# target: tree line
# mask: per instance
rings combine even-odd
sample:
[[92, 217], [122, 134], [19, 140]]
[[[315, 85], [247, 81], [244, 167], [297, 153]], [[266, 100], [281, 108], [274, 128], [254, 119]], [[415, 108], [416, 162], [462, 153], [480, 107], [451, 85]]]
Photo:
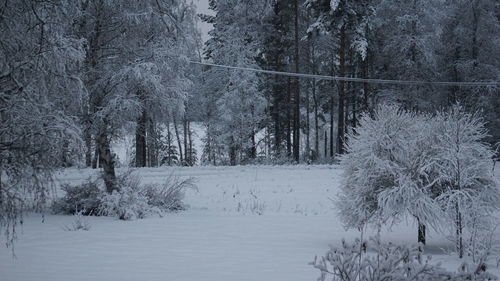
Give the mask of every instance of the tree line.
[[[402, 1], [378, 0], [349, 1], [341, 0], [268, 0], [244, 1], [212, 0], [209, 4], [215, 15], [202, 15], [202, 19], [214, 26], [204, 50], [204, 58], [211, 63], [278, 71], [327, 75], [345, 77], [401, 80], [466, 82], [477, 81], [498, 81], [500, 65], [500, 44], [496, 37], [499, 33], [500, 5], [492, 0], [456, 1], [422, 0]], [[273, 162], [285, 161], [300, 162], [328, 161], [345, 152], [346, 135], [357, 127], [361, 113], [370, 111], [381, 101], [395, 102], [408, 109], [426, 112], [433, 112], [459, 102], [471, 111], [482, 110], [491, 135], [487, 140], [492, 143], [499, 140], [499, 87], [459, 87], [427, 85], [397, 85], [326, 81], [206, 67], [203, 71], [204, 83], [198, 98], [198, 119], [202, 120], [207, 132], [202, 162], [214, 164], [238, 164], [251, 163], [262, 159]]]

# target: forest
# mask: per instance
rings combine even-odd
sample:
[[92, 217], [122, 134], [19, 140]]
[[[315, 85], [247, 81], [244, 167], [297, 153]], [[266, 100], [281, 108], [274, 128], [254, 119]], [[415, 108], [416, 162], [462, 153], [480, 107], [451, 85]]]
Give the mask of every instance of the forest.
[[[211, 13], [200, 13], [195, 2], [183, 0], [0, 0], [0, 227], [10, 247], [17, 237], [16, 226], [22, 225], [24, 212], [46, 210], [60, 186], [56, 179], [61, 171], [76, 169], [99, 173], [106, 196], [121, 192], [132, 184], [121, 169], [168, 168], [186, 169], [194, 166], [215, 167], [319, 165], [339, 166], [344, 172], [340, 193], [344, 203], [337, 204], [341, 219], [347, 227], [362, 229], [370, 223], [387, 224], [408, 215], [418, 221], [418, 241], [426, 243], [426, 229], [440, 229], [438, 216], [450, 216], [460, 258], [464, 255], [462, 230], [480, 225], [475, 219], [497, 213], [500, 193], [493, 175], [500, 148], [500, 1], [493, 0], [207, 0]], [[118, 159], [117, 150], [128, 137], [133, 141], [126, 144], [127, 162]], [[203, 24], [213, 27], [204, 41], [199, 27]], [[326, 265], [315, 262], [315, 267], [325, 273]], [[158, 194], [144, 192], [146, 202]], [[254, 204], [252, 211], [264, 207]], [[397, 188], [383, 192], [389, 186]]]

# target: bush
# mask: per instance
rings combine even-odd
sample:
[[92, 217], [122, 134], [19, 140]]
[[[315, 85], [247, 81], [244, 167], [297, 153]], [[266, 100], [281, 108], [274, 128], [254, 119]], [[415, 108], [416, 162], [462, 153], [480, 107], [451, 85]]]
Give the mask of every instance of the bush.
[[155, 184], [151, 184], [144, 186], [142, 193], [146, 196], [148, 205], [156, 207], [162, 211], [175, 211], [184, 210], [186, 207], [182, 201], [184, 198], [184, 193], [186, 189], [196, 189], [196, 185], [194, 183], [194, 178], [181, 179], [178, 177], [171, 174], [162, 185]]
[[145, 217], [150, 214], [161, 214], [161, 212], [179, 211], [183, 210], [187, 207], [182, 201], [184, 197], [184, 193], [186, 189], [196, 189], [193, 178], [182, 179], [171, 174], [162, 185], [152, 184], [141, 186], [139, 177], [131, 172], [127, 172], [117, 178], [118, 191], [108, 194], [101, 190], [99, 182], [89, 179], [81, 185], [72, 186], [66, 184], [61, 187], [66, 192], [65, 196], [55, 201], [52, 206], [53, 213], [68, 214], [78, 214], [82, 216], [94, 215], [111, 216], [124, 220], [140, 219]]
[[53, 212], [57, 214], [75, 214], [80, 213], [83, 215], [97, 215], [99, 207], [101, 203], [101, 199], [104, 194], [99, 187], [98, 182], [89, 178], [82, 185], [75, 185], [63, 184], [61, 188], [65, 193], [64, 197], [55, 200], [52, 206]]
[[69, 225], [63, 227], [64, 230], [69, 231], [77, 231], [82, 230], [86, 231], [90, 230], [91, 226], [91, 225], [87, 217], [80, 211], [78, 211], [78, 212], [74, 214], [74, 221]]
[[324, 257], [318, 260], [317, 258], [310, 264], [320, 271], [319, 281], [329, 280], [336, 281], [383, 281], [415, 280], [424, 281], [431, 281], [452, 280], [456, 281], [475, 280], [479, 281], [484, 280], [498, 280], [495, 276], [487, 272], [487, 268], [485, 263], [481, 263], [471, 266], [465, 263], [461, 265], [457, 272], [450, 272], [441, 267], [439, 264], [432, 265], [430, 257], [424, 258], [421, 246], [408, 247], [381, 243], [379, 236], [370, 239], [370, 243], [356, 239], [352, 245], [343, 240], [340, 248], [331, 247]]
[[156, 212], [157, 209], [148, 204], [148, 198], [142, 191], [139, 178], [131, 173], [127, 173], [117, 179], [117, 184], [120, 188], [117, 192], [116, 190], [111, 194], [107, 194], [103, 196], [99, 210], [99, 215], [113, 216], [123, 220], [141, 219], [152, 213]]
[[[482, 142], [488, 135], [483, 121], [477, 113], [468, 113], [459, 105], [454, 106], [449, 110], [431, 115], [405, 110], [393, 105], [380, 105], [372, 115], [365, 114], [361, 119], [357, 128], [347, 136], [347, 153], [340, 158], [344, 172], [341, 189], [337, 204], [341, 218], [347, 228], [361, 228], [368, 224], [387, 224], [391, 225], [409, 217], [415, 218], [418, 223], [418, 241], [425, 243], [425, 235], [427, 226], [439, 232], [449, 229], [456, 234], [457, 248], [460, 258], [465, 254], [465, 231], [488, 231], [489, 226], [496, 224], [497, 219], [492, 215], [500, 209], [500, 189], [492, 174], [494, 153], [489, 144]], [[472, 240], [479, 235], [471, 235]]]

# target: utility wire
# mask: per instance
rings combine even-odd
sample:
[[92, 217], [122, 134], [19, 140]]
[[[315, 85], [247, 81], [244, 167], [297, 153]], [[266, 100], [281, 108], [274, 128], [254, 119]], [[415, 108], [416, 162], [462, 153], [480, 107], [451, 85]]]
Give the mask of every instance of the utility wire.
[[295, 77], [311, 78], [312, 79], [336, 81], [342, 81], [364, 83], [387, 84], [410, 85], [426, 85], [447, 86], [470, 87], [482, 86], [487, 87], [500, 87], [500, 82], [494, 82], [496, 81], [488, 82], [483, 81], [475, 82], [451, 82], [429, 81], [394, 80], [374, 79], [362, 78], [340, 77], [334, 76], [318, 75], [299, 73], [264, 70], [251, 68], [230, 66], [190, 61], [188, 62], [192, 64], [238, 70], [277, 75]]

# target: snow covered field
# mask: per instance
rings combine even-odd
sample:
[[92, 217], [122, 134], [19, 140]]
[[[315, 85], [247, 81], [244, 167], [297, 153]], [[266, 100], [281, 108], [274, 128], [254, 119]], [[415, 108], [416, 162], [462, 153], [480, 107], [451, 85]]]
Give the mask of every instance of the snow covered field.
[[[329, 244], [338, 245], [343, 237], [350, 240], [360, 236], [357, 231], [345, 231], [337, 217], [332, 201], [338, 191], [341, 170], [334, 166], [247, 166], [243, 167], [208, 167], [141, 169], [139, 173], [144, 182], [160, 182], [172, 172], [183, 177], [197, 177], [198, 191], [187, 191], [185, 202], [190, 205], [189, 210], [180, 213], [134, 221], [120, 221], [114, 218], [98, 217], [88, 218], [92, 228], [88, 231], [65, 231], [64, 227], [73, 223], [74, 217], [49, 215], [32, 214], [27, 216], [15, 247], [16, 258], [12, 257], [11, 249], [2, 248], [0, 252], [0, 281], [7, 281], [132, 280], [154, 281], [158, 280], [271, 281], [316, 280], [320, 273], [309, 264], [315, 256], [325, 254]], [[425, 252], [434, 256], [433, 261], [441, 261], [449, 269], [456, 269], [460, 262], [454, 255], [447, 255], [443, 249], [452, 246], [442, 235], [430, 232]], [[409, 220], [384, 231], [383, 240], [411, 244], [416, 242], [416, 228], [413, 221]], [[69, 169], [57, 176], [60, 182], [77, 183], [96, 173], [91, 170]], [[493, 273], [500, 276], [500, 270], [494, 267]]]

